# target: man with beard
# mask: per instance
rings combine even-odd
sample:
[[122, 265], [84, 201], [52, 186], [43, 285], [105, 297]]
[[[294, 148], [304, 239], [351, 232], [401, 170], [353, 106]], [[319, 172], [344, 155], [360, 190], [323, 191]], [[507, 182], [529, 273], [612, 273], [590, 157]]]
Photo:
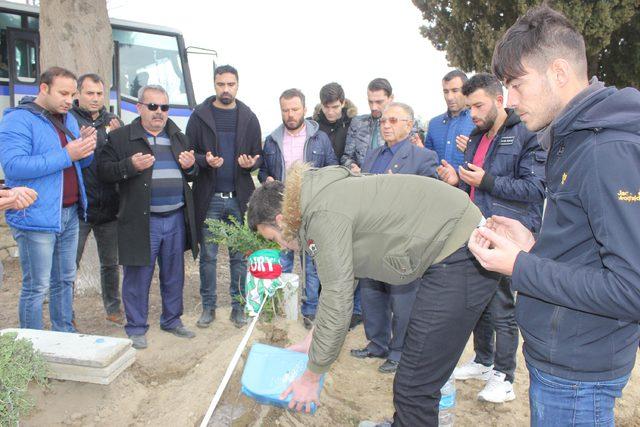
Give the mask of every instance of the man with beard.
[[[201, 328], [206, 328], [214, 321], [217, 302], [217, 282], [216, 278], [218, 245], [207, 241], [210, 235], [205, 224], [205, 219], [215, 219], [229, 222], [231, 217], [242, 223], [248, 200], [255, 188], [251, 173], [258, 167], [262, 151], [260, 125], [256, 116], [247, 105], [236, 99], [238, 88], [238, 71], [230, 65], [216, 67], [214, 78], [215, 95], [208, 98], [196, 107], [187, 124], [186, 134], [193, 145], [200, 172], [194, 183], [194, 203], [200, 250], [200, 293], [202, 300], [202, 313], [196, 325]], [[244, 311], [239, 296], [243, 293], [245, 278], [245, 264], [241, 253], [232, 251], [229, 255], [230, 271], [230, 292], [232, 308], [230, 319], [236, 327], [242, 327], [245, 323]]]
[[[440, 166], [438, 171], [443, 181], [456, 185], [467, 192], [486, 218], [496, 214], [515, 219], [535, 233], [539, 230], [545, 189], [544, 170], [546, 153], [538, 143], [536, 134], [527, 130], [515, 111], [503, 108], [502, 84], [491, 74], [477, 74], [464, 84], [462, 91], [467, 100], [473, 122], [476, 126], [471, 135], [465, 155], [465, 163], [458, 168], [459, 176], [451, 165]], [[487, 380], [485, 387], [478, 395], [478, 399], [496, 403], [501, 403], [515, 399], [513, 384], [518, 343], [518, 331], [515, 319], [515, 301], [508, 276], [503, 276], [493, 297], [474, 329], [474, 340], [475, 358], [454, 371], [455, 378], [460, 380], [473, 379]], [[495, 349], [493, 340], [495, 330]]]
[[[295, 162], [309, 163], [316, 168], [338, 164], [331, 142], [327, 134], [320, 130], [317, 122], [305, 118], [306, 111], [304, 94], [299, 89], [288, 89], [283, 92], [279, 99], [283, 124], [281, 125], [267, 137], [263, 148], [264, 158], [258, 177], [261, 182], [269, 182], [274, 180], [286, 182], [286, 170]], [[316, 270], [311, 257], [302, 255], [302, 263], [305, 274], [305, 297], [303, 301], [301, 310], [305, 327], [310, 330], [315, 318], [320, 288], [320, 284]], [[283, 272], [291, 272], [293, 268], [294, 255], [292, 251], [282, 251], [282, 261]]]

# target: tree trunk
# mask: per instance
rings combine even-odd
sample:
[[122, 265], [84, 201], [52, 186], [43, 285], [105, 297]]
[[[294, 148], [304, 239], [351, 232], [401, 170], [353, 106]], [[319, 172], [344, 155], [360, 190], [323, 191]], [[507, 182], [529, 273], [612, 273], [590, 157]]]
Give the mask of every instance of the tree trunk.
[[[105, 81], [105, 104], [108, 106], [112, 75], [112, 66], [113, 50], [112, 31], [108, 15], [106, 0], [46, 0], [40, 2], [40, 16], [39, 23], [41, 72], [52, 66], [61, 66], [75, 73], [78, 77], [85, 73], [96, 73]], [[77, 291], [81, 293], [85, 291], [100, 292], [100, 267], [96, 246], [92, 239], [86, 244], [81, 267], [78, 272], [77, 281]]]
[[91, 72], [99, 75], [105, 80], [105, 102], [108, 102], [112, 78], [112, 65], [113, 49], [112, 32], [108, 15], [106, 0], [47, 0], [40, 2], [40, 18], [39, 22], [40, 44], [40, 62], [42, 71], [51, 66], [60, 66], [68, 69], [79, 75]]

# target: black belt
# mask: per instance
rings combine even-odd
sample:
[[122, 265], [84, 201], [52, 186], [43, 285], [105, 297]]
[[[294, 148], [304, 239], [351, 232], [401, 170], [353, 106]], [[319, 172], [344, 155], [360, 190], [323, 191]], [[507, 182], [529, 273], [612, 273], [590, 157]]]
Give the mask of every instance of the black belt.
[[234, 192], [214, 192], [214, 196], [216, 197], [220, 197], [224, 199], [227, 199], [236, 197], [236, 193]]

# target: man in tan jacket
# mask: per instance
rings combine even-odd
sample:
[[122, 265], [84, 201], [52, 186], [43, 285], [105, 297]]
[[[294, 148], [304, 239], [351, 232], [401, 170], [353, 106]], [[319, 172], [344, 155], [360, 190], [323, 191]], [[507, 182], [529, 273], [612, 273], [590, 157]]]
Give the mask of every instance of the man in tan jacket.
[[483, 220], [481, 213], [464, 192], [432, 178], [409, 175], [357, 175], [340, 166], [312, 169], [297, 163], [288, 172], [286, 187], [280, 182], [269, 182], [254, 192], [248, 207], [248, 223], [253, 230], [289, 249], [301, 249], [314, 258], [323, 286], [314, 329], [304, 341], [290, 348], [309, 353], [307, 369], [283, 394], [283, 398], [293, 393], [290, 408], [309, 411], [312, 402], [319, 403], [319, 379], [337, 358], [347, 333], [353, 307], [353, 294], [356, 284], [355, 277], [367, 277], [394, 285], [403, 285], [420, 278], [401, 361], [394, 382], [395, 426], [437, 426], [440, 389], [450, 376], [479, 317], [495, 291], [497, 276], [482, 269], [465, 245], [472, 232]]

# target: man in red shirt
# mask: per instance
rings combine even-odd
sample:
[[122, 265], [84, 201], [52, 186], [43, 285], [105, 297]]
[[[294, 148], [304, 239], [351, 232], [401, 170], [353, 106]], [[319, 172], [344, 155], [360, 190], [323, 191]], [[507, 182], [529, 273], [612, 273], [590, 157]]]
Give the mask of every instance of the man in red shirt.
[[[528, 130], [514, 111], [503, 107], [503, 97], [502, 84], [491, 74], [477, 74], [464, 84], [463, 89], [476, 128], [472, 131], [465, 155], [465, 162], [457, 171], [445, 161], [439, 169], [441, 179], [468, 192], [472, 200], [480, 209], [486, 218], [496, 214], [518, 220], [530, 230], [535, 231], [539, 230], [545, 184], [544, 171], [546, 153], [538, 143], [536, 134]], [[454, 376], [459, 380], [474, 379], [486, 380], [487, 384], [478, 395], [478, 399], [498, 403], [515, 399], [513, 384], [518, 343], [518, 331], [515, 319], [515, 300], [510, 288], [510, 279], [506, 276], [501, 279], [497, 290], [474, 330], [474, 340], [475, 358], [454, 371]]]

